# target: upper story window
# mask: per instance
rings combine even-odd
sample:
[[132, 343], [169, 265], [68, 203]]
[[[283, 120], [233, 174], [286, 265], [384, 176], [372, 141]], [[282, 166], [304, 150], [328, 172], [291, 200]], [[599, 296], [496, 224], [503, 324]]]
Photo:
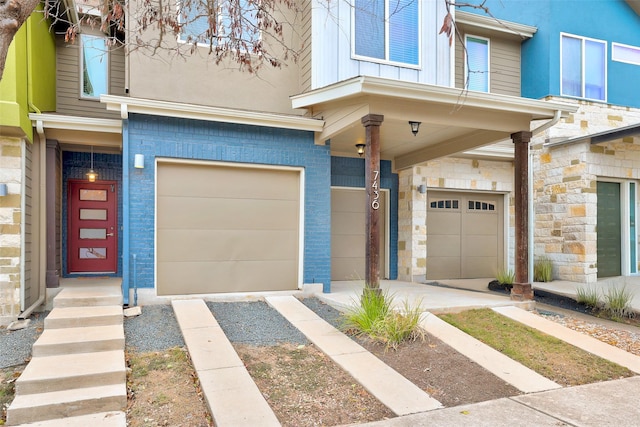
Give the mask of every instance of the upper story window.
[[82, 71], [80, 80], [81, 86], [81, 98], [89, 98], [98, 99], [100, 95], [108, 93], [108, 71], [109, 67], [108, 48], [106, 38], [92, 35], [81, 34], [81, 69]]
[[466, 60], [465, 65], [465, 79], [467, 79], [467, 89], [475, 91], [489, 92], [489, 73], [490, 69], [489, 54], [490, 52], [489, 39], [480, 37], [467, 35], [465, 38]]
[[232, 31], [236, 38], [246, 41], [249, 46], [260, 39], [257, 16], [258, 9], [254, 2], [246, 0], [235, 1], [231, 0], [215, 0], [211, 1], [199, 0], [185, 0], [179, 3], [179, 20], [182, 25], [179, 40], [183, 42], [216, 46], [226, 44]]
[[561, 94], [564, 95], [603, 101], [606, 100], [606, 42], [567, 34], [561, 34]]
[[637, 47], [613, 42], [612, 45], [612, 60], [614, 61], [623, 62], [635, 65], [640, 65], [640, 47]]
[[417, 67], [419, 63], [420, 42], [419, 37], [419, 0], [356, 0], [354, 14], [354, 53], [356, 57], [371, 59], [381, 62], [389, 62]]

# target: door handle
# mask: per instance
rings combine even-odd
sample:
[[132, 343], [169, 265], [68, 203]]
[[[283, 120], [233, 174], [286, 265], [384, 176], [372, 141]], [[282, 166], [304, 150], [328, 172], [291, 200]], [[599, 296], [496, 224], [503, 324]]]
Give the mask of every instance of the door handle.
[[114, 234], [115, 233], [107, 233], [106, 236], [112, 236], [113, 238]]

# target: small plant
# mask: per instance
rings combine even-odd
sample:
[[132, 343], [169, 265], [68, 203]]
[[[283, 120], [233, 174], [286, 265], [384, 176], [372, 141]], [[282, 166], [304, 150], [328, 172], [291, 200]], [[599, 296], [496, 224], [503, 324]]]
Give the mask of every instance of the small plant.
[[534, 281], [539, 282], [551, 282], [553, 279], [553, 265], [551, 260], [547, 256], [543, 256], [534, 262]]
[[365, 289], [358, 305], [343, 315], [342, 329], [357, 336], [365, 335], [375, 341], [383, 343], [389, 348], [396, 348], [403, 340], [414, 340], [424, 336], [419, 324], [421, 312], [419, 303], [415, 308], [411, 308], [405, 300], [403, 312], [397, 312], [391, 308], [393, 297], [386, 292], [379, 292], [375, 290]]
[[633, 298], [633, 294], [627, 290], [626, 285], [621, 288], [611, 287], [604, 294], [604, 308], [613, 319], [621, 319], [626, 317], [631, 318], [634, 314], [630, 306], [630, 302]]
[[502, 269], [497, 272], [496, 278], [500, 284], [509, 286], [510, 287], [512, 286], [515, 280], [515, 273], [510, 269]]
[[583, 287], [581, 286], [576, 289], [577, 298], [576, 296], [576, 301], [592, 309], [598, 308], [599, 303], [599, 297], [598, 290], [594, 287]]

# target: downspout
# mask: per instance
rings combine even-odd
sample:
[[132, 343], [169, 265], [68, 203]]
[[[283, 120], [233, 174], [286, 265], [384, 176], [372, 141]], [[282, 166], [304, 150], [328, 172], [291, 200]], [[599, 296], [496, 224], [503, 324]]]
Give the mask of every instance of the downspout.
[[130, 213], [129, 176], [129, 149], [128, 126], [128, 119], [127, 104], [121, 104], [121, 117], [123, 121], [122, 128], [123, 165], [123, 228], [122, 232], [123, 240], [123, 252], [122, 256], [123, 276], [122, 284], [123, 300], [123, 305], [128, 306], [130, 297], [130, 289], [129, 284], [130, 276], [130, 241], [129, 236], [130, 228], [129, 223]]
[[[36, 125], [36, 131], [39, 139], [40, 149], [40, 178], [39, 182], [40, 194], [40, 213], [39, 220], [40, 224], [39, 255], [39, 297], [32, 305], [25, 309], [23, 305], [26, 298], [25, 293], [24, 278], [21, 284], [21, 308], [24, 310], [18, 315], [18, 319], [21, 320], [28, 318], [34, 310], [45, 302], [46, 298], [46, 282], [42, 273], [46, 271], [46, 238], [42, 239], [43, 232], [46, 228], [46, 182], [45, 178], [46, 174], [46, 138], [42, 120], [37, 120]], [[27, 96], [28, 108], [40, 115], [41, 111], [33, 104], [33, 88], [31, 82], [31, 70], [30, 66], [32, 57], [32, 53], [31, 49], [27, 48]], [[27, 31], [27, 46], [32, 46], [31, 33], [29, 30], [29, 23], [28, 19], [25, 23]], [[24, 253], [22, 259], [24, 263]]]
[[[529, 188], [528, 213], [529, 216], [528, 221], [529, 222], [528, 237], [529, 244], [528, 251], [528, 258], [529, 262], [528, 271], [528, 282], [532, 284], [534, 280], [534, 240], [535, 218], [533, 198], [533, 154], [530, 149], [528, 159], [528, 184]], [[551, 120], [532, 130], [532, 137], [550, 128], [559, 122], [562, 114], [562, 110], [556, 110], [554, 116]]]

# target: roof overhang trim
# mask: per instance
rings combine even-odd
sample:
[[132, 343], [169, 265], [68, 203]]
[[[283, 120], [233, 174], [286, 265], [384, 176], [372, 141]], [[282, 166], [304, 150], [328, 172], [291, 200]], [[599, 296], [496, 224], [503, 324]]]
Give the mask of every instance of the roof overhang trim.
[[127, 119], [129, 113], [134, 113], [209, 121], [250, 125], [318, 132], [322, 131], [325, 121], [300, 116], [250, 111], [171, 102], [109, 95], [102, 95], [100, 99], [106, 106], [107, 110], [120, 111], [122, 119]]
[[455, 19], [457, 23], [463, 24], [496, 32], [519, 36], [524, 39], [531, 38], [537, 31], [537, 27], [527, 25], [499, 19], [490, 16], [486, 16], [474, 13], [467, 12], [460, 10], [456, 10], [455, 15]]

